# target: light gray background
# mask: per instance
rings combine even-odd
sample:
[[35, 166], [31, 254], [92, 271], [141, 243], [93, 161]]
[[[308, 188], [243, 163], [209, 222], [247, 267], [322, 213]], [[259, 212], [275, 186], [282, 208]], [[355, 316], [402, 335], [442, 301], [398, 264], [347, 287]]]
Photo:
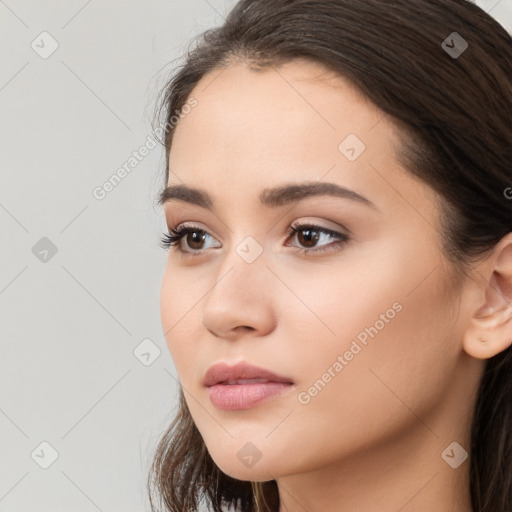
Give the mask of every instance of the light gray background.
[[[91, 192], [111, 177], [147, 140], [156, 93], [193, 36], [220, 23], [235, 0], [154, 0], [150, 1], [50, 0], [42, 1], [0, 0], [0, 223], [1, 228], [0, 319], [0, 512], [125, 512], [150, 510], [144, 484], [156, 441], [173, 418], [176, 401], [176, 374], [160, 325], [159, 293], [166, 252], [157, 245], [165, 223], [162, 212], [152, 204], [163, 182], [163, 149], [158, 145], [101, 201]], [[512, 32], [512, 0], [492, 0], [476, 2]], [[33, 254], [33, 247], [45, 236], [58, 248], [55, 255]], [[34, 40], [41, 52], [50, 49], [50, 39], [40, 40], [45, 30], [58, 42], [58, 49], [45, 60], [30, 46]], [[51, 450], [43, 442], [49, 443], [59, 455], [46, 470], [40, 466], [51, 462]], [[133, 351], [147, 338], [140, 352], [151, 354], [137, 358]]]

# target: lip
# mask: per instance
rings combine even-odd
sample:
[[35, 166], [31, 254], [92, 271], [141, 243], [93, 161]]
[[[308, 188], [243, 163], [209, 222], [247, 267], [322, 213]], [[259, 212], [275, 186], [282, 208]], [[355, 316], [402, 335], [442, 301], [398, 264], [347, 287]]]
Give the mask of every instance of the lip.
[[264, 383], [238, 384], [225, 384], [219, 383], [208, 387], [209, 396], [212, 403], [215, 407], [225, 410], [235, 410], [248, 409], [265, 400], [276, 399], [287, 392], [294, 387], [292, 384], [280, 382], [272, 382], [268, 381]]
[[225, 363], [217, 363], [211, 366], [207, 371], [203, 380], [203, 385], [209, 387], [218, 384], [226, 384], [230, 381], [249, 379], [266, 379], [268, 382], [294, 384], [293, 380], [287, 377], [282, 376], [262, 367], [258, 367], [243, 361], [233, 365]]
[[289, 378], [279, 375], [264, 368], [254, 366], [244, 362], [233, 365], [225, 363], [218, 363], [210, 367], [206, 373], [203, 383], [208, 389], [210, 400], [215, 407], [225, 410], [233, 410], [248, 409], [263, 401], [277, 398], [295, 387], [294, 382]]

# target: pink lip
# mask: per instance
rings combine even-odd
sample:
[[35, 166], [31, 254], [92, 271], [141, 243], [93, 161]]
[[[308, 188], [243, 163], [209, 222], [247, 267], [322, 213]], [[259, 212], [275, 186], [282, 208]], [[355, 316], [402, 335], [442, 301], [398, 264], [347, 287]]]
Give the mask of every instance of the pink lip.
[[[208, 387], [210, 398], [215, 407], [226, 410], [246, 409], [252, 407], [264, 399], [280, 395], [293, 387], [293, 381], [286, 377], [278, 375], [266, 369], [257, 367], [242, 362], [232, 366], [225, 363], [218, 363], [208, 369], [203, 380], [203, 384]], [[228, 384], [228, 381], [244, 380], [255, 379], [265, 380], [265, 382], [259, 382], [232, 384]]]
[[208, 369], [203, 380], [203, 384], [206, 386], [211, 386], [216, 384], [239, 379], [253, 379], [258, 378], [265, 379], [272, 382], [277, 382], [293, 384], [291, 379], [274, 373], [266, 369], [254, 366], [242, 361], [234, 365], [229, 365], [226, 363], [219, 363], [215, 364]]

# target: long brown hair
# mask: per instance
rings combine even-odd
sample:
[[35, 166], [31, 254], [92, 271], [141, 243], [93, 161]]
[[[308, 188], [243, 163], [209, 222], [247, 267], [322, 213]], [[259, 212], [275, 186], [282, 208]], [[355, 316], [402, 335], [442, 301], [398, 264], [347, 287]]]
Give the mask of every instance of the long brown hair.
[[[208, 30], [195, 39], [188, 50], [185, 62], [170, 79], [158, 97], [156, 117], [167, 126], [163, 142], [168, 160], [175, 126], [171, 121], [182, 109], [198, 81], [207, 73], [241, 60], [260, 70], [303, 57], [322, 64], [348, 79], [371, 101], [390, 117], [400, 130], [403, 147], [399, 153], [400, 161], [408, 171], [432, 187], [444, 199], [441, 208], [443, 249], [459, 282], [467, 275], [472, 263], [485, 256], [512, 228], [512, 201], [504, 192], [512, 183], [512, 38], [498, 22], [468, 0], [241, 0], [233, 8], [222, 26]], [[152, 509], [154, 487], [167, 512], [195, 512], [203, 503], [215, 512], [224, 512], [229, 505], [243, 512], [275, 512], [280, 508], [276, 481], [248, 482], [235, 479], [223, 473], [212, 460], [190, 414], [180, 387], [178, 414], [159, 442], [148, 478], [148, 490]], [[470, 464], [470, 489], [473, 512], [510, 512], [512, 508], [512, 347], [488, 360], [480, 385], [471, 429]], [[462, 49], [460, 36], [468, 45], [462, 54], [450, 53], [450, 48]], [[166, 168], [164, 185], [169, 181]]]

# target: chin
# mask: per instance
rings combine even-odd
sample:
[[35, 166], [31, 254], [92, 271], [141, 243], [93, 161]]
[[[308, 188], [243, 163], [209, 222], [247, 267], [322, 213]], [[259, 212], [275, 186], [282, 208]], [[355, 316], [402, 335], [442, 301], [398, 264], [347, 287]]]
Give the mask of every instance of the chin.
[[256, 481], [261, 482], [273, 480], [276, 476], [272, 470], [272, 468], [262, 464], [260, 466], [261, 460], [254, 466], [252, 468], [244, 467], [236, 457], [235, 460], [229, 460], [221, 459], [220, 463], [216, 463], [220, 470], [231, 478], [244, 481]]
[[271, 449], [269, 445], [259, 451], [251, 442], [234, 442], [232, 445], [224, 446], [217, 444], [213, 450], [207, 449], [210, 455], [215, 463], [222, 472], [231, 477], [239, 480], [248, 481], [258, 481], [263, 482], [272, 480], [278, 477], [293, 473], [296, 469], [287, 458], [285, 453], [281, 453], [277, 450]]

